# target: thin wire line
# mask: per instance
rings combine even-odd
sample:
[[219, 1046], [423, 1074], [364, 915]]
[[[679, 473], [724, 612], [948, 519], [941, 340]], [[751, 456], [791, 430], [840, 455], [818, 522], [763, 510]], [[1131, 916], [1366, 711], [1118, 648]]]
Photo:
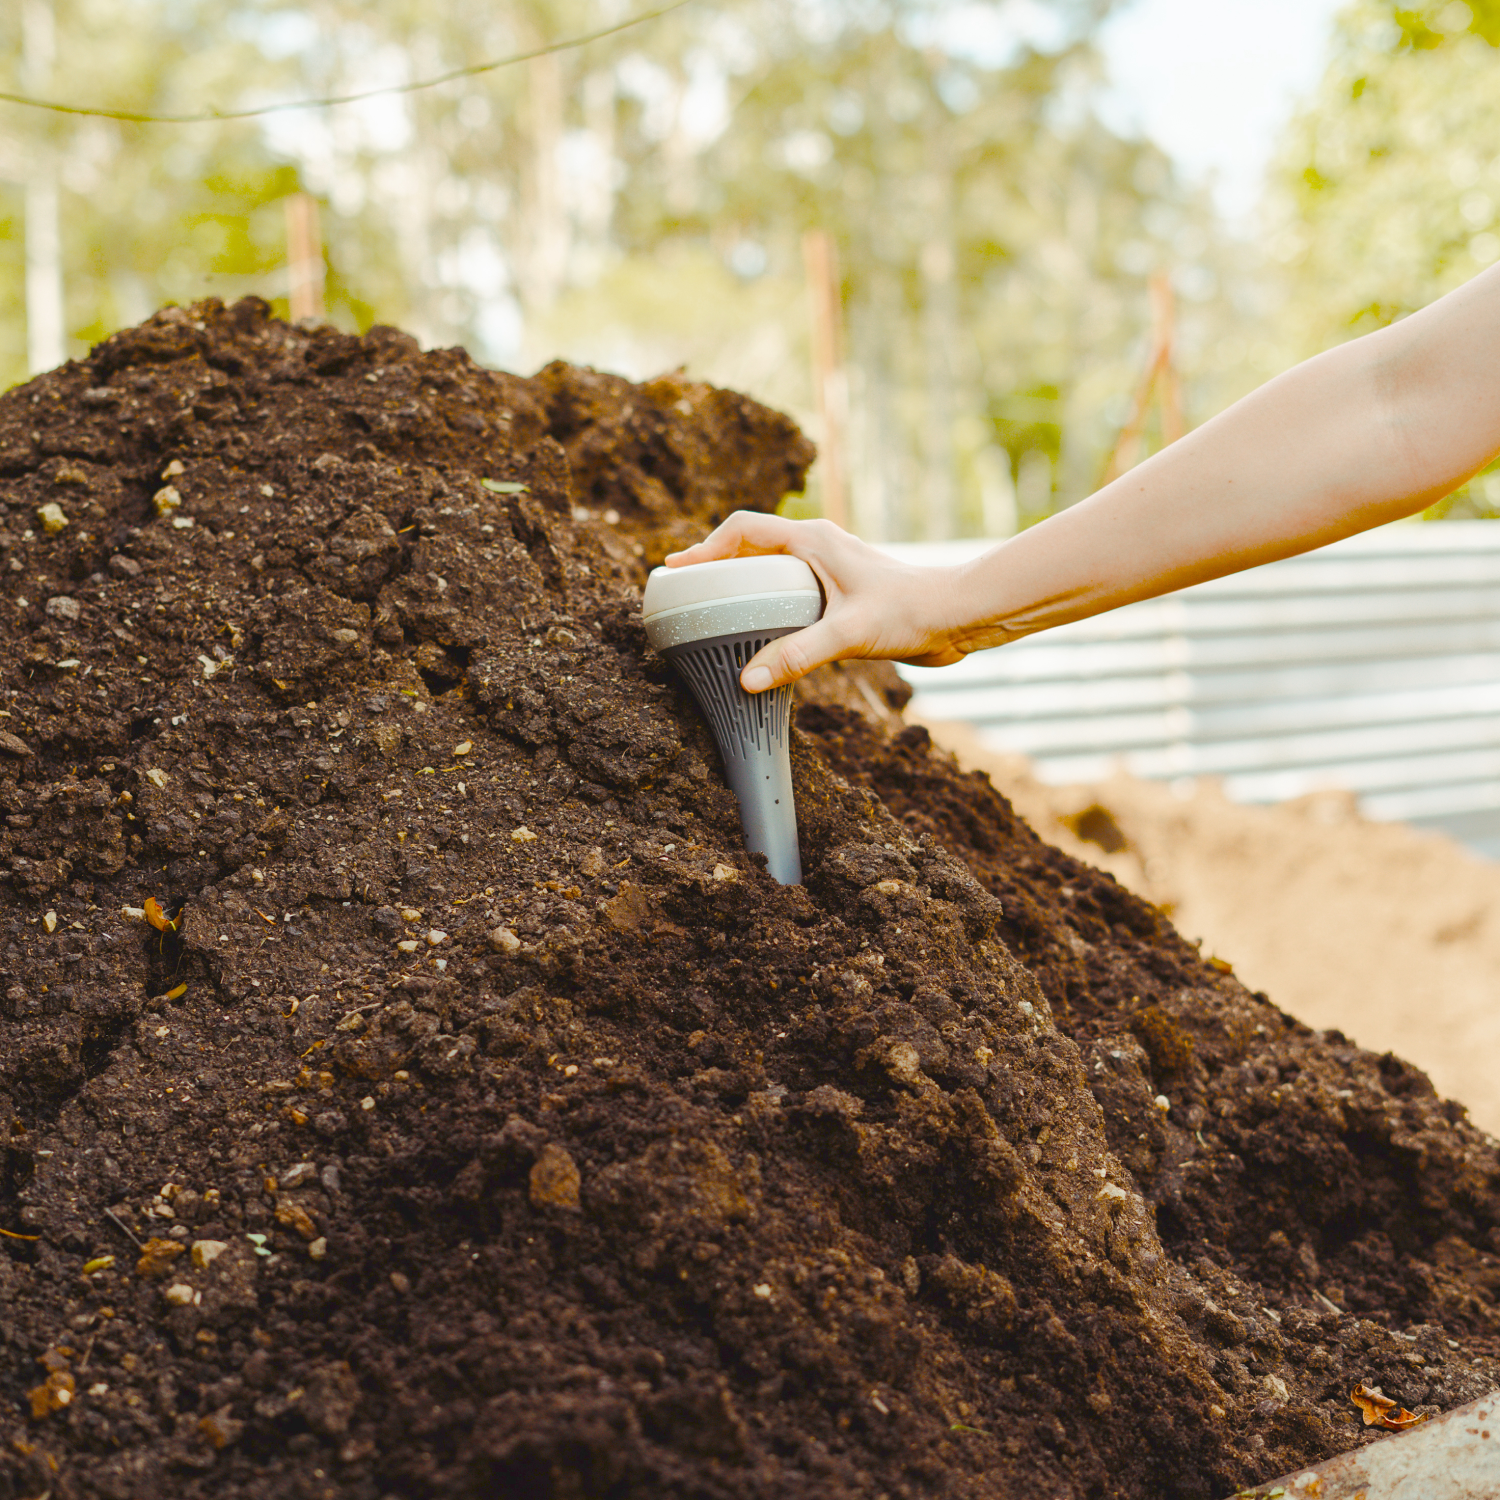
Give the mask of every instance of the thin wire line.
[[688, 4], [692, 0], [672, 0], [668, 3], [597, 31], [484, 63], [458, 68], [423, 80], [374, 88], [354, 93], [283, 102], [252, 109], [224, 111], [209, 110], [193, 114], [159, 114], [70, 105], [0, 90], [0, 101], [67, 115], [97, 117], [132, 123], [188, 124], [240, 120], [300, 109], [338, 106], [389, 94], [404, 95], [431, 88], [461, 78], [475, 76], [534, 59], [581, 47], [659, 18]]

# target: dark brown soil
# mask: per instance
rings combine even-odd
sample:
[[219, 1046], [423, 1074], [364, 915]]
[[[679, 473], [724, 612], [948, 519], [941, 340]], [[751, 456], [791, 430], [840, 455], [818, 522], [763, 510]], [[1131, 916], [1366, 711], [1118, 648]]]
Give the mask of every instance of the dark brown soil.
[[[3, 614], [0, 1086], [0, 1497], [735, 1497], [1214, 1497], [1363, 1440], [1347, 1390], [1364, 1379], [1411, 1407], [1450, 1408], [1500, 1383], [1500, 1166], [1495, 1147], [1406, 1064], [1309, 1031], [1198, 957], [1154, 910], [1036, 839], [997, 792], [899, 725], [895, 679], [872, 669], [828, 669], [805, 692], [794, 756], [808, 885], [781, 889], [746, 857], [710, 739], [636, 618], [643, 567], [735, 506], [773, 507], [812, 457], [789, 422], [741, 398], [671, 377], [641, 386], [557, 365], [523, 381], [379, 328], [363, 339], [275, 322], [249, 302], [171, 310], [0, 400]], [[152, 897], [177, 927], [141, 920]]]

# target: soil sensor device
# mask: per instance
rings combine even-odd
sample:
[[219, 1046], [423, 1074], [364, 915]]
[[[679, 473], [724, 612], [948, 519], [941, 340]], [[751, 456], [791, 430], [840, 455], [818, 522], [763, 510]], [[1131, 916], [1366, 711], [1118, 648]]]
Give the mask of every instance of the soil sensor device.
[[769, 873], [782, 884], [800, 884], [801, 866], [789, 758], [789, 736], [793, 694], [790, 684], [752, 695], [740, 688], [739, 673], [767, 642], [817, 622], [824, 606], [816, 576], [807, 564], [784, 553], [722, 560], [676, 568], [657, 567], [649, 576], [641, 609], [650, 644], [670, 660], [687, 680], [718, 744], [730, 787], [738, 799], [747, 848], [765, 854]]

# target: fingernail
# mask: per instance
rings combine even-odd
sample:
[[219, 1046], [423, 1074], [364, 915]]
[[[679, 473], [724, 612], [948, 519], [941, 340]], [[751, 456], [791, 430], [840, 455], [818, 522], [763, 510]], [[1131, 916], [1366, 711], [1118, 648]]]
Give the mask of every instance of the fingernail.
[[772, 680], [772, 675], [769, 669], [763, 666], [752, 666], [744, 671], [741, 678], [742, 685], [747, 692], [753, 693], [763, 691], [771, 686]]

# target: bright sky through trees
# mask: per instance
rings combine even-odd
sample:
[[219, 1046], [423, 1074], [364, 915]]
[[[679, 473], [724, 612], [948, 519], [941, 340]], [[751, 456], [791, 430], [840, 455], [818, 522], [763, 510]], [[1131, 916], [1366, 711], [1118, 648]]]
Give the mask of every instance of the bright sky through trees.
[[1328, 64], [1332, 23], [1344, 0], [1133, 0], [1110, 17], [1096, 38], [1110, 77], [1100, 107], [1107, 123], [1122, 133], [1143, 134], [1167, 152], [1187, 175], [1201, 181], [1212, 180], [1219, 208], [1236, 221], [1243, 221], [1259, 201], [1264, 171], [1295, 107], [1309, 98]]

